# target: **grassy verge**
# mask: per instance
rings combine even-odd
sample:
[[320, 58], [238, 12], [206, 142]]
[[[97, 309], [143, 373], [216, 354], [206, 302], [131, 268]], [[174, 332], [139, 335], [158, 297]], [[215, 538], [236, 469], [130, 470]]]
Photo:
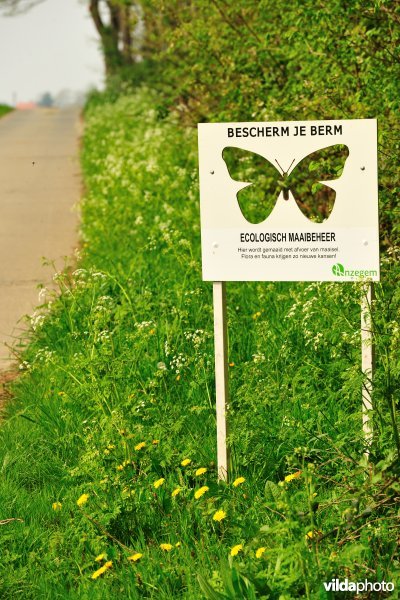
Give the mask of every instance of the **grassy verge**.
[[0, 118], [6, 114], [7, 114], [13, 110], [13, 108], [7, 105], [1, 104], [0, 105]]
[[0, 481], [1, 535], [0, 594], [2, 598], [155, 598], [159, 600], [170, 598], [328, 598], [321, 582], [335, 578], [394, 582], [398, 573], [395, 498], [398, 493], [393, 392], [400, 372], [396, 351], [399, 334], [396, 316], [400, 301], [398, 268], [392, 259], [385, 262], [383, 283], [377, 290], [378, 365], [373, 470], [362, 458], [359, 338], [359, 287], [355, 285], [237, 284], [228, 285], [231, 399], [229, 410], [232, 478], [229, 484], [216, 484], [213, 373], [212, 309], [210, 285], [201, 281], [196, 150], [195, 132], [158, 118], [152, 93], [144, 91], [135, 96], [89, 105], [82, 160], [87, 190], [83, 205], [83, 248], [76, 272], [59, 274], [60, 297], [49, 297], [50, 312], [32, 321], [32, 337], [15, 390], [16, 397], [0, 430]]

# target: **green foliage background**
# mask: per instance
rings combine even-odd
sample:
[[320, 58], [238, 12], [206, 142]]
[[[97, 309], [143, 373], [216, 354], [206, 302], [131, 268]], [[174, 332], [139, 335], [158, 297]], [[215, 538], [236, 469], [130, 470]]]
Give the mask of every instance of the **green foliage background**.
[[[332, 578], [399, 582], [398, 530], [399, 470], [398, 395], [400, 371], [399, 285], [396, 152], [398, 148], [398, 75], [399, 3], [389, 2], [273, 3], [269, 2], [150, 2], [144, 4], [147, 34], [144, 62], [110, 80], [105, 94], [93, 94], [86, 110], [82, 160], [85, 183], [79, 262], [58, 275], [60, 295], [49, 294], [43, 308], [32, 318], [30, 343], [21, 360], [21, 375], [13, 386], [14, 398], [0, 427], [0, 597], [5, 598], [112, 598], [263, 599], [332, 598], [321, 585]], [[231, 482], [217, 484], [213, 363], [212, 299], [210, 285], [201, 281], [196, 133], [193, 125], [199, 120], [257, 120], [379, 117], [382, 281], [377, 287], [373, 310], [377, 366], [374, 387], [374, 437], [369, 464], [363, 456], [365, 446], [361, 431], [361, 391], [364, 381], [360, 367], [359, 308], [361, 285], [257, 283], [228, 285]], [[93, 573], [108, 560], [113, 564], [94, 580]], [[220, 509], [226, 514], [220, 522], [212, 518]], [[205, 485], [208, 489], [197, 499], [194, 493]], [[76, 505], [82, 494], [89, 495], [85, 504]]]
[[400, 188], [397, 161], [400, 133], [399, 123], [400, 39], [400, 3], [396, 0], [345, 0], [286, 2], [273, 2], [269, 0], [213, 0], [209, 1], [146, 0], [144, 4], [148, 31], [149, 62], [155, 73], [153, 81], [161, 92], [160, 111], [177, 110], [185, 123], [194, 124], [199, 121], [258, 121], [357, 118], [377, 118], [379, 123], [380, 217], [383, 243], [386, 247], [399, 242], [399, 218], [398, 197]]

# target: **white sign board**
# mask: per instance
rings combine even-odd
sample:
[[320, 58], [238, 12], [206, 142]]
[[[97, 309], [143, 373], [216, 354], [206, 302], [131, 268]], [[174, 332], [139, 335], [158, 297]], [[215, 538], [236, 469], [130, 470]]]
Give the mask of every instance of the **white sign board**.
[[354, 281], [362, 278], [379, 279], [378, 194], [377, 169], [377, 122], [373, 119], [354, 120], [199, 124], [199, 166], [203, 279], [210, 281]]

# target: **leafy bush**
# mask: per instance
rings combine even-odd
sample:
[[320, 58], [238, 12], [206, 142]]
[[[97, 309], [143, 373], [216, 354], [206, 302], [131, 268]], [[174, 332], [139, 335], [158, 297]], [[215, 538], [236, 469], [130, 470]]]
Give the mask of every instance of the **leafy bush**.
[[398, 0], [324, 0], [316, 5], [313, 0], [298, 2], [262, 0], [210, 1], [144, 0], [146, 28], [148, 36], [147, 55], [152, 70], [151, 81], [160, 91], [158, 99], [160, 115], [173, 109], [187, 125], [205, 121], [279, 121], [284, 120], [378, 118], [379, 127], [380, 217], [382, 245], [386, 248], [399, 245], [399, 209], [398, 200], [400, 185], [397, 164], [400, 137], [398, 116], [400, 97], [399, 47], [400, 43], [400, 5]]

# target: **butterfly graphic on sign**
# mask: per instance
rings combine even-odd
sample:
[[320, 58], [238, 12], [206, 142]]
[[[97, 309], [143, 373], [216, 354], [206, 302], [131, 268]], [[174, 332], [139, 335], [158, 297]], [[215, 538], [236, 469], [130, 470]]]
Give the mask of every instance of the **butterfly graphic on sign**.
[[223, 149], [222, 156], [226, 164], [230, 177], [238, 182], [247, 183], [237, 194], [237, 200], [242, 214], [247, 221], [253, 224], [258, 224], [265, 220], [271, 213], [282, 191], [285, 202], [290, 200], [289, 190], [299, 209], [310, 220], [317, 223], [322, 223], [330, 216], [335, 203], [336, 191], [323, 182], [334, 180], [341, 177], [349, 152], [348, 146], [341, 144], [336, 144], [316, 151], [305, 157], [292, 169], [295, 158], [288, 169], [284, 170], [275, 158], [278, 168], [264, 157], [254, 152], [232, 146], [228, 146]]

